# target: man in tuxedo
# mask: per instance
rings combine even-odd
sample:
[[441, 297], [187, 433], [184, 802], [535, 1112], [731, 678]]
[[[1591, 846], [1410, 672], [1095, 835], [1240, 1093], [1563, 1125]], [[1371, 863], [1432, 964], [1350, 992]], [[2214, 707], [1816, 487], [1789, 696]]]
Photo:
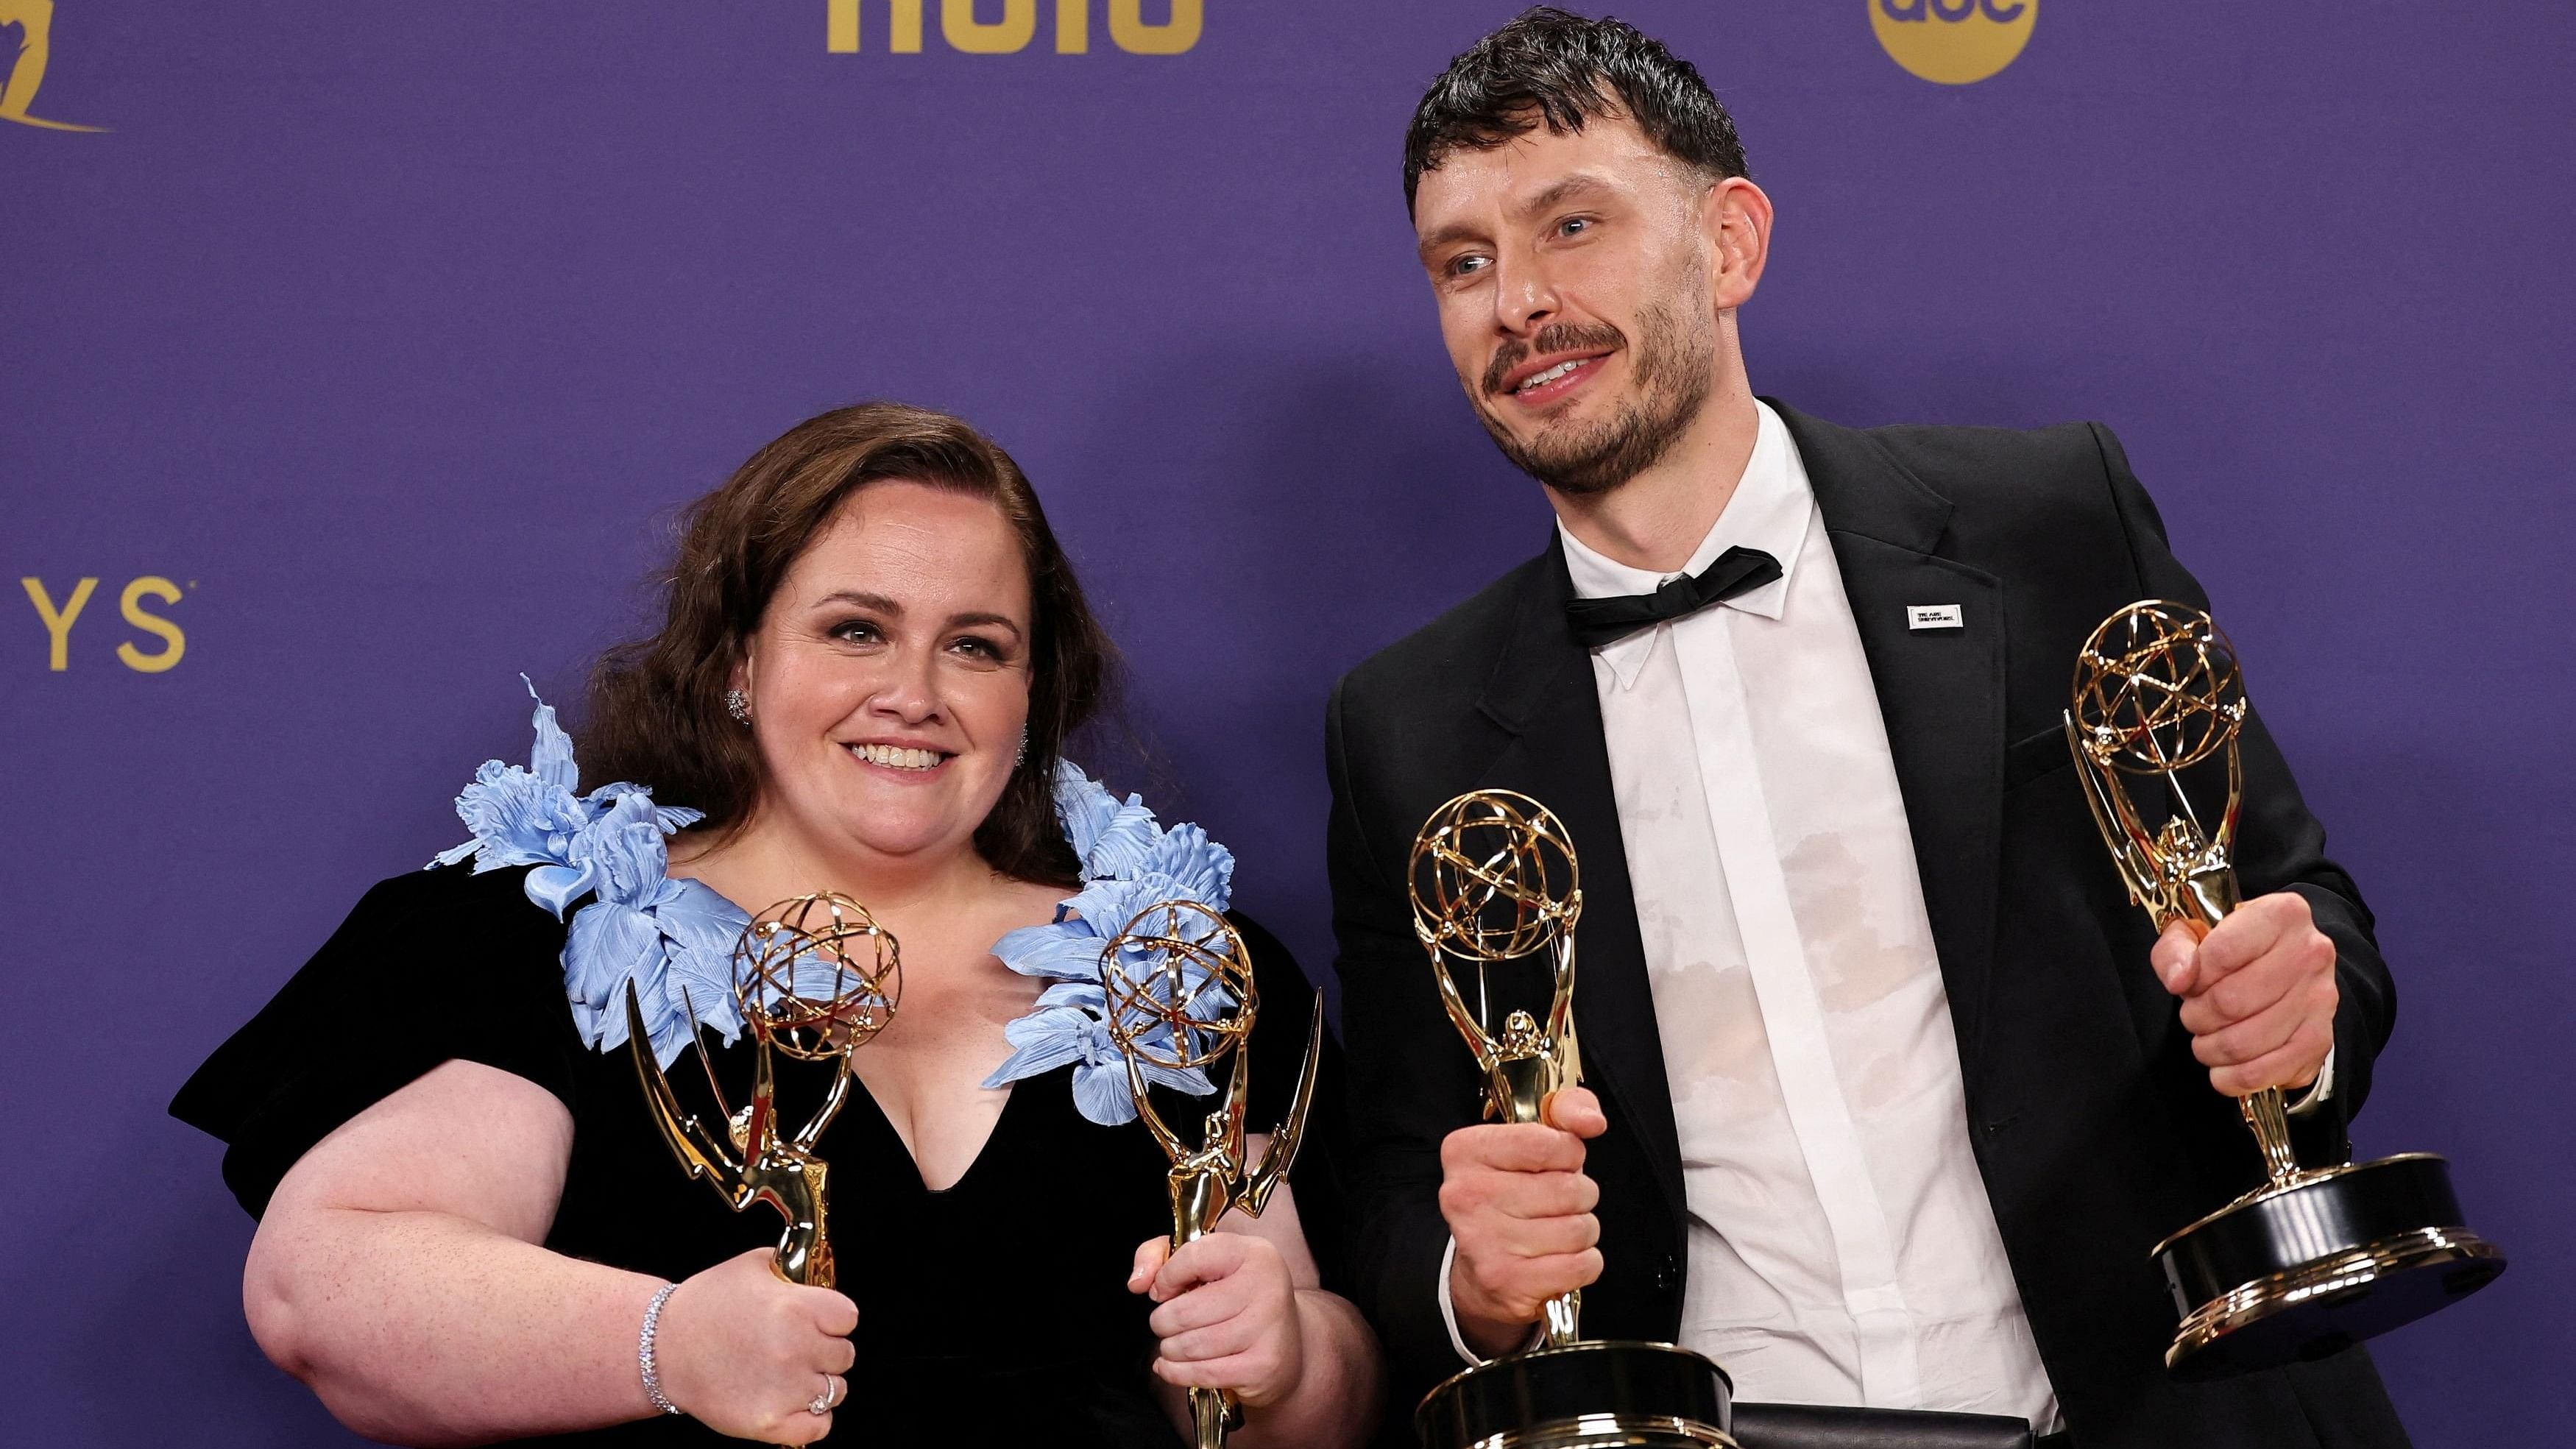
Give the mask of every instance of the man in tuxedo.
[[[1740, 1399], [2010, 1415], [2085, 1449], [2404, 1445], [2404, 1435], [2363, 1350], [2214, 1384], [2177, 1383], [2161, 1362], [2177, 1316], [2148, 1248], [2259, 1180], [2259, 1158], [2231, 1099], [2268, 1085], [2298, 1089], [2308, 1160], [2338, 1152], [2394, 1009], [2365, 910], [2259, 719], [2243, 727], [2242, 907], [2197, 944], [2179, 925], [2160, 936], [2126, 896], [2085, 806], [2060, 721], [2077, 647], [2108, 613], [2145, 597], [2206, 603], [2106, 429], [1840, 428], [1750, 391], [1737, 323], [1765, 268], [1774, 209], [1748, 177], [1735, 126], [1694, 69], [1627, 25], [1534, 9], [1463, 53], [1422, 99], [1406, 142], [1406, 191], [1445, 340], [1472, 409], [1506, 456], [1541, 483], [1558, 521], [1544, 552], [1343, 678], [1329, 706], [1330, 857], [1360, 1191], [1359, 1297], [1384, 1337], [1399, 1390], [1533, 1342], [1545, 1300], [1580, 1286], [1586, 1337], [1678, 1341], [1728, 1368]], [[1558, 1093], [1543, 1124], [1479, 1123], [1481, 1076], [1444, 1015], [1407, 906], [1408, 849], [1430, 810], [1477, 787], [1524, 791], [1561, 817], [1582, 860], [1576, 1019], [1587, 1086]]]

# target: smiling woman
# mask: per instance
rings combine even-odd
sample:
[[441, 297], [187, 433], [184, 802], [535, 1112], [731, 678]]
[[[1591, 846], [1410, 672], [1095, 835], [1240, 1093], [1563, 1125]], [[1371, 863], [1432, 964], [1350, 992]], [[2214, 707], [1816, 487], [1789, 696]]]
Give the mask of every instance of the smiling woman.
[[[1068, 907], [1181, 897], [1224, 911], [1234, 860], [1193, 826], [1163, 827], [1059, 757], [1099, 704], [1112, 654], [1024, 476], [1006, 453], [954, 417], [873, 403], [817, 416], [770, 444], [688, 512], [660, 630], [599, 663], [578, 750], [540, 704], [530, 768], [487, 763], [457, 802], [473, 837], [426, 870], [380, 884], [293, 982], [190, 1080], [172, 1110], [227, 1141], [226, 1179], [261, 1223], [245, 1270], [244, 1303], [259, 1344], [353, 1429], [400, 1443], [472, 1443], [540, 1435], [674, 1443], [721, 1434], [787, 1444], [846, 1438], [913, 1443], [1037, 1429], [1058, 1445], [1174, 1445], [1192, 1387], [1229, 1389], [1250, 1412], [1240, 1445], [1354, 1443], [1375, 1415], [1377, 1350], [1350, 1304], [1327, 1290], [1294, 1201], [1330, 1186], [1313, 1170], [1290, 1179], [1263, 1213], [1168, 1252], [1167, 1159], [1136, 1115], [1086, 967], [1061, 948], [1096, 924]], [[783, 1281], [762, 1241], [775, 1225], [728, 1211], [672, 1161], [640, 1091], [629, 1021], [664, 1068], [695, 1042], [729, 1099], [742, 1100], [756, 1061], [729, 989], [734, 947], [762, 904], [828, 890], [857, 897], [901, 944], [902, 1008], [849, 1064], [858, 1088], [811, 1149], [831, 1170], [841, 1291]], [[1234, 916], [1259, 970], [1257, 1042], [1294, 1031], [1312, 990], [1272, 936]], [[1284, 1039], [1254, 1052], [1253, 1116], [1278, 1119], [1299, 1053]], [[361, 1050], [325, 1022], [375, 1022]], [[1154, 1078], [1183, 1093], [1215, 1090], [1189, 1073]], [[576, 796], [583, 766], [616, 782]], [[1300, 1159], [1329, 1173], [1329, 1143]]]
[[[785, 725], [761, 699], [752, 659], [766, 653], [773, 699], [795, 698], [792, 683], [810, 678], [857, 688], [904, 661], [949, 655], [948, 681], [962, 685], [980, 671], [1008, 677], [1000, 689], [970, 690], [978, 701], [994, 695], [1013, 718], [995, 722], [999, 735], [972, 741], [949, 719], [948, 757], [982, 748], [969, 773], [1002, 789], [976, 827], [976, 851], [1003, 873], [1059, 886], [1072, 883], [1073, 862], [1055, 822], [1048, 783], [1065, 739], [1101, 707], [1113, 654], [1026, 477], [1005, 451], [950, 416], [898, 405], [866, 403], [811, 418], [756, 453], [725, 486], [691, 506], [666, 584], [669, 604], [665, 626], [652, 637], [611, 651], [595, 669], [582, 754], [609, 777], [647, 782], [706, 813], [703, 831], [721, 835], [742, 824], [760, 798], [767, 748], [785, 744]], [[1003, 762], [1024, 753], [1022, 766], [985, 779], [997, 741]], [[726, 705], [738, 690], [755, 728], [747, 732]], [[896, 584], [924, 591], [908, 617]], [[879, 744], [924, 744], [890, 735]]]

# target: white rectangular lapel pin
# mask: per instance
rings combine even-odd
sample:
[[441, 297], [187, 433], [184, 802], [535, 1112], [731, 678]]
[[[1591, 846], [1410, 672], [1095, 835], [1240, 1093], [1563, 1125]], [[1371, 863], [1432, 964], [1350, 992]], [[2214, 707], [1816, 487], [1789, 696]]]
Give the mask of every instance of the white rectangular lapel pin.
[[1943, 629], [1958, 629], [1964, 627], [1962, 610], [1959, 604], [1918, 604], [1907, 606], [1909, 629], [1917, 631]]

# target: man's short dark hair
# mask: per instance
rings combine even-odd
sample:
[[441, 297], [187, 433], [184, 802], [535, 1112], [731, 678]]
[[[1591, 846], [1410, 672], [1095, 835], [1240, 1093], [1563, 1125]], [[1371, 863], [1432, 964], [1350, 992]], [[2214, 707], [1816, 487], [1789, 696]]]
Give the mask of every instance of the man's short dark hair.
[[1405, 140], [1404, 187], [1409, 214], [1422, 176], [1459, 148], [1490, 149], [1543, 125], [1553, 134], [1579, 133], [1590, 118], [1623, 117], [1632, 120], [1659, 149], [1714, 178], [1747, 175], [1743, 149], [1732, 119], [1695, 68], [1626, 22], [1580, 16], [1542, 5], [1528, 10], [1453, 59], [1419, 102]]

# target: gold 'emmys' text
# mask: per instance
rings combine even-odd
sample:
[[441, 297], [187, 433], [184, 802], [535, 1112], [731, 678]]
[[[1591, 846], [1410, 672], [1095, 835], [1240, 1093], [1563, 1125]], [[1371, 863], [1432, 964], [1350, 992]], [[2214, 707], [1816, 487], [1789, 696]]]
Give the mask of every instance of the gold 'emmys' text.
[[[186, 635], [177, 623], [146, 605], [166, 606], [180, 602], [185, 592], [175, 582], [153, 574], [128, 581], [118, 598], [120, 617], [137, 635], [117, 642], [112, 653], [132, 671], [149, 674], [165, 672], [180, 663], [186, 648]], [[47, 669], [58, 673], [70, 669], [74, 631], [88, 610], [102, 580], [96, 577], [81, 577], [60, 595], [39, 576], [25, 576], [20, 581], [47, 639]], [[158, 640], [158, 647], [137, 647]]]

